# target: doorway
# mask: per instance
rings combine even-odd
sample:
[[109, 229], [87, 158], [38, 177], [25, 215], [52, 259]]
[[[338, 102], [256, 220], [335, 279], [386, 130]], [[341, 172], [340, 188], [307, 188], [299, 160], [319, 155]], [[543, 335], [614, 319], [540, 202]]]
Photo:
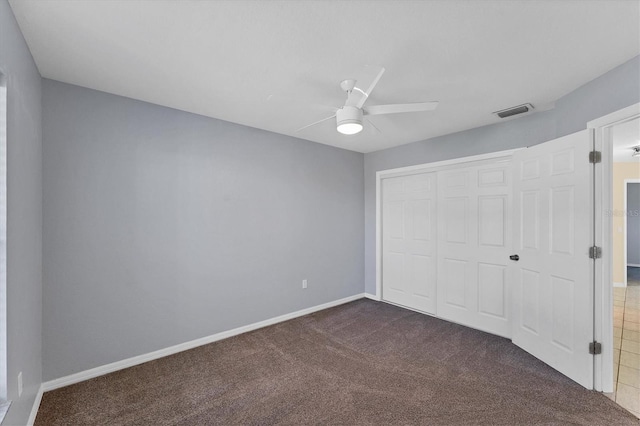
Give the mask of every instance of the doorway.
[[[635, 157], [638, 159], [636, 163], [632, 163], [632, 172], [637, 177], [630, 179], [625, 179], [624, 185], [625, 217], [624, 235], [626, 239], [625, 252], [624, 256], [626, 269], [625, 275], [627, 286], [640, 286], [640, 155]], [[640, 134], [637, 142], [640, 144]], [[640, 128], [640, 121], [638, 124]]]
[[[628, 279], [628, 264], [635, 254], [635, 246], [640, 244], [640, 226], [636, 232], [635, 216], [639, 213], [634, 205], [636, 197], [640, 200], [640, 156], [634, 156], [634, 147], [640, 144], [640, 106], [636, 105], [603, 118], [603, 126], [590, 125], [596, 132], [596, 149], [602, 150], [603, 163], [600, 177], [597, 181], [596, 193], [602, 190], [601, 209], [596, 209], [596, 217], [602, 212], [601, 220], [595, 222], [602, 225], [602, 233], [596, 232], [596, 245], [602, 245], [605, 255], [602, 263], [595, 263], [602, 281], [596, 281], [596, 286], [601, 285], [601, 291], [596, 290], [596, 340], [603, 339], [603, 356], [596, 358], [596, 390], [599, 383], [606, 395], [640, 418], [640, 285], [634, 285], [636, 281]], [[602, 323], [597, 319], [598, 307], [602, 307]], [[607, 301], [608, 294], [612, 294], [612, 301]], [[627, 186], [637, 181], [638, 186]], [[628, 198], [630, 189], [634, 193]]]
[[[616, 240], [618, 247], [614, 246], [614, 263], [616, 267], [614, 275], [623, 275], [623, 286], [614, 287], [614, 363], [613, 367], [614, 383], [614, 391], [610, 398], [640, 418], [640, 159], [635, 162], [614, 162], [614, 210], [616, 214], [614, 221], [614, 235], [618, 234]], [[622, 210], [617, 211], [617, 205], [619, 192], [622, 192]], [[624, 148], [616, 149], [616, 130], [614, 127], [614, 159], [618, 150], [624, 150]], [[622, 220], [621, 233], [620, 228], [616, 222]], [[638, 136], [640, 139], [640, 127], [638, 127]]]

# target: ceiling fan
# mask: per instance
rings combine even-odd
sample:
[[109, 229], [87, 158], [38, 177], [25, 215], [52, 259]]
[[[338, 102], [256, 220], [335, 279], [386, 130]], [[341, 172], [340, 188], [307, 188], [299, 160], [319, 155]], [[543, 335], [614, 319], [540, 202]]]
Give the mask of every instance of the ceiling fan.
[[[364, 106], [365, 103], [385, 71], [385, 69], [381, 68], [366, 91], [356, 86], [357, 82], [355, 79], [351, 79], [343, 80], [340, 84], [341, 89], [348, 95], [345, 103], [342, 107], [334, 109], [335, 113], [330, 116], [300, 128], [295, 131], [298, 132], [326, 121], [335, 118], [337, 131], [346, 135], [353, 135], [358, 133], [363, 130], [363, 123], [364, 117], [375, 115], [430, 111], [435, 109], [438, 105], [438, 101], [400, 104], [393, 104]], [[369, 120], [368, 121], [375, 129], [375, 125]]]

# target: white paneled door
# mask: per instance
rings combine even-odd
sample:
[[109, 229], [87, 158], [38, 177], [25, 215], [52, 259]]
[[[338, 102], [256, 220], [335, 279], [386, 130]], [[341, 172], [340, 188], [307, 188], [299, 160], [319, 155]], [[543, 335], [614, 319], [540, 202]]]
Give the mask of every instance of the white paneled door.
[[509, 160], [483, 165], [470, 165], [438, 173], [438, 269], [437, 315], [442, 318], [499, 335], [507, 337], [511, 335], [509, 290], [507, 271], [512, 240], [511, 233], [511, 173]]
[[389, 178], [382, 180], [382, 220], [383, 238], [382, 245], [383, 255], [382, 276], [384, 285], [382, 296], [384, 300], [424, 312], [435, 314], [436, 304], [436, 212], [435, 208], [436, 196], [436, 174], [432, 172], [406, 176]]
[[589, 354], [589, 344], [593, 339], [592, 262], [587, 253], [593, 237], [592, 206], [592, 166], [587, 159], [592, 145], [589, 131], [585, 130], [571, 135], [516, 152], [513, 159], [514, 193], [514, 252], [520, 260], [510, 262], [510, 274], [514, 291], [513, 304], [513, 342], [525, 350], [587, 388], [593, 388], [593, 356]]

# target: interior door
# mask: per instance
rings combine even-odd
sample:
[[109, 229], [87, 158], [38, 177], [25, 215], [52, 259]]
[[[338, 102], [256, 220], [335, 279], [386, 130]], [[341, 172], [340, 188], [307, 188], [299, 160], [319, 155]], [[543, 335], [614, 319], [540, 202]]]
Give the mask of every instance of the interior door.
[[488, 164], [475, 164], [462, 166], [438, 173], [438, 266], [437, 313], [441, 318], [506, 337], [511, 336], [509, 287], [507, 281], [508, 258], [512, 245], [511, 228], [511, 170], [509, 161], [497, 162], [493, 161]]
[[436, 303], [436, 215], [435, 211], [436, 173], [422, 173], [408, 176], [387, 178], [382, 181], [382, 191], [383, 209], [382, 218], [383, 240], [382, 244], [383, 256], [382, 274], [383, 284], [383, 300], [435, 315]]
[[592, 146], [590, 133], [586, 130], [516, 152], [513, 159], [514, 183], [514, 253], [519, 256], [519, 261], [511, 261], [510, 271], [514, 288], [512, 342], [587, 388], [593, 387], [593, 357], [589, 352], [589, 344], [593, 338], [593, 266], [588, 254], [593, 241], [592, 166], [587, 159]]

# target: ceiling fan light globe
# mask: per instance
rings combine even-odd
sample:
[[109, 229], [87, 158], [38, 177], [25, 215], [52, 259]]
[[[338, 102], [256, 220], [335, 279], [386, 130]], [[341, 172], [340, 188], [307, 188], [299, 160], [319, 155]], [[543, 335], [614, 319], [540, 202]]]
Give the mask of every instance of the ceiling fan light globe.
[[337, 130], [341, 133], [347, 135], [351, 135], [359, 133], [363, 128], [362, 124], [357, 122], [343, 122], [337, 126]]
[[361, 109], [351, 106], [345, 106], [336, 112], [337, 130], [339, 132], [346, 135], [352, 135], [360, 132], [363, 128], [362, 122], [363, 118], [363, 114]]

